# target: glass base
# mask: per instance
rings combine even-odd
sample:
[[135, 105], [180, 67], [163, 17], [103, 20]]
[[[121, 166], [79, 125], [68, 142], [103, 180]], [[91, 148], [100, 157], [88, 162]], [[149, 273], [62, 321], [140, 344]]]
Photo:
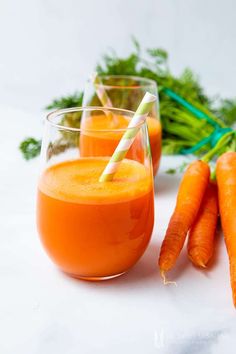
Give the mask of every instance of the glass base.
[[127, 272], [121, 272], [121, 273], [109, 276], [97, 276], [93, 277], [89, 276], [83, 276], [67, 273], [66, 274], [74, 278], [81, 280], [90, 281], [94, 282], [99, 281], [109, 280], [115, 278], [116, 278], [126, 273]]

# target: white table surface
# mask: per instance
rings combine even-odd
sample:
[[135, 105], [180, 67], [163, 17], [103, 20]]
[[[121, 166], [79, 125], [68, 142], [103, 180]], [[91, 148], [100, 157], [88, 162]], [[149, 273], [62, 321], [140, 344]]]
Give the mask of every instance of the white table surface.
[[0, 139], [1, 144], [0, 185], [1, 207], [0, 219], [0, 354], [7, 354], [111, 354], [125, 353], [148, 354], [160, 353], [167, 354], [230, 354], [236, 352], [236, 313], [232, 305], [226, 253], [221, 233], [218, 235], [215, 259], [209, 270], [203, 272], [195, 269], [189, 262], [184, 250], [174, 270], [169, 276], [178, 282], [177, 286], [163, 286], [156, 265], [160, 244], [174, 205], [177, 188], [180, 176], [164, 174], [167, 168], [180, 163], [181, 158], [174, 157], [163, 158], [160, 172], [156, 180], [157, 190], [156, 197], [155, 226], [151, 242], [145, 254], [135, 267], [125, 275], [113, 280], [97, 283], [90, 283], [69, 278], [57, 270], [45, 253], [38, 238], [35, 226], [35, 194], [39, 159], [27, 162], [22, 159], [17, 147], [20, 140], [26, 136], [32, 135], [41, 136], [42, 132], [41, 116], [27, 113], [12, 109], [0, 107], [1, 122]]

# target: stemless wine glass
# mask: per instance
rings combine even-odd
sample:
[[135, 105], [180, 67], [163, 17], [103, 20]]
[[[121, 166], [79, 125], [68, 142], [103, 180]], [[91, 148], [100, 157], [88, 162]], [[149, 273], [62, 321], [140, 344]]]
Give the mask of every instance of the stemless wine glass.
[[[145, 122], [140, 125], [140, 129], [126, 155], [122, 161], [112, 181], [99, 182], [99, 178], [113, 153], [121, 137], [129, 129], [128, 124], [134, 113], [130, 111], [121, 109], [97, 107], [82, 107], [60, 110], [50, 113], [46, 118], [41, 155], [42, 166], [38, 186], [37, 209], [37, 224], [40, 237], [46, 251], [55, 264], [63, 271], [75, 277], [90, 280], [100, 280], [118, 276], [125, 272], [136, 263], [145, 250], [151, 236], [154, 220], [153, 176], [147, 127]], [[107, 123], [108, 120], [111, 128], [107, 129], [101, 129], [101, 122]], [[115, 128], [117, 119], [122, 121], [122, 127]]]
[[[104, 103], [100, 101], [97, 94], [101, 86], [106, 93], [113, 107], [114, 107], [136, 111], [137, 108], [146, 91], [148, 91], [158, 97], [157, 85], [155, 81], [141, 77], [118, 75], [110, 75], [108, 76], [99, 76], [100, 83], [94, 83], [93, 79], [89, 79], [85, 87], [83, 99], [83, 105], [95, 106], [104, 105]], [[152, 155], [153, 171], [155, 177], [158, 170], [161, 154], [161, 126], [159, 116], [159, 101], [157, 100], [155, 105], [153, 105], [152, 109], [147, 118], [147, 122], [150, 142]]]

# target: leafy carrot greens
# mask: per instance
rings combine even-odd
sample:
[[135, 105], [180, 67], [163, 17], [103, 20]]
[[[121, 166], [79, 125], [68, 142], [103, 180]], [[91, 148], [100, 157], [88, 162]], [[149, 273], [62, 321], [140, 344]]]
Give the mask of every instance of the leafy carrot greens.
[[[97, 72], [101, 75], [130, 75], [139, 76], [155, 80], [158, 85], [158, 89], [160, 100], [160, 113], [163, 130], [163, 153], [170, 154], [174, 154], [181, 153], [185, 150], [193, 147], [201, 140], [213, 134], [215, 127], [205, 119], [199, 119], [180, 104], [167, 95], [166, 89], [171, 90], [182, 98], [186, 100], [199, 110], [203, 112], [211, 118], [213, 122], [223, 122], [219, 125], [224, 128], [233, 124], [236, 120], [236, 99], [213, 99], [208, 96], [201, 85], [197, 76], [188, 68], [184, 69], [183, 73], [179, 76], [173, 75], [169, 67], [168, 54], [165, 50], [158, 48], [147, 49], [146, 51], [142, 51], [138, 42], [134, 38], [134, 50], [128, 57], [124, 58], [119, 57], [113, 50], [106, 54], [96, 68]], [[76, 92], [73, 94], [57, 99], [47, 106], [46, 109], [68, 108], [82, 105], [83, 92]], [[32, 138], [22, 143], [20, 148], [25, 158], [28, 159], [35, 157], [40, 151], [40, 141]], [[204, 145], [194, 153], [198, 156], [200, 156], [212, 149], [213, 144], [210, 139], [209, 142]], [[231, 145], [236, 145], [235, 138], [232, 134]], [[67, 121], [69, 125], [74, 122]]]

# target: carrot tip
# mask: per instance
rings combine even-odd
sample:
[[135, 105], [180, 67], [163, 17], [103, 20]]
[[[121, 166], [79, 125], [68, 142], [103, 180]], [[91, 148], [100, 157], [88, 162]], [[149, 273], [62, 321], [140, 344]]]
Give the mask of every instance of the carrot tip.
[[174, 281], [169, 281], [166, 276], [164, 271], [161, 271], [161, 276], [163, 280], [164, 285], [174, 284], [177, 288], [177, 283]]
[[195, 256], [195, 257], [190, 254], [189, 253], [189, 258], [191, 262], [192, 262], [194, 266], [206, 269], [207, 268], [207, 264], [203, 262], [200, 258]]
[[191, 260], [194, 266], [199, 268], [203, 268], [205, 269], [208, 267], [202, 262], [196, 261], [198, 262]]
[[203, 268], [207, 268], [207, 267], [203, 262], [199, 262], [198, 265], [198, 266]]

